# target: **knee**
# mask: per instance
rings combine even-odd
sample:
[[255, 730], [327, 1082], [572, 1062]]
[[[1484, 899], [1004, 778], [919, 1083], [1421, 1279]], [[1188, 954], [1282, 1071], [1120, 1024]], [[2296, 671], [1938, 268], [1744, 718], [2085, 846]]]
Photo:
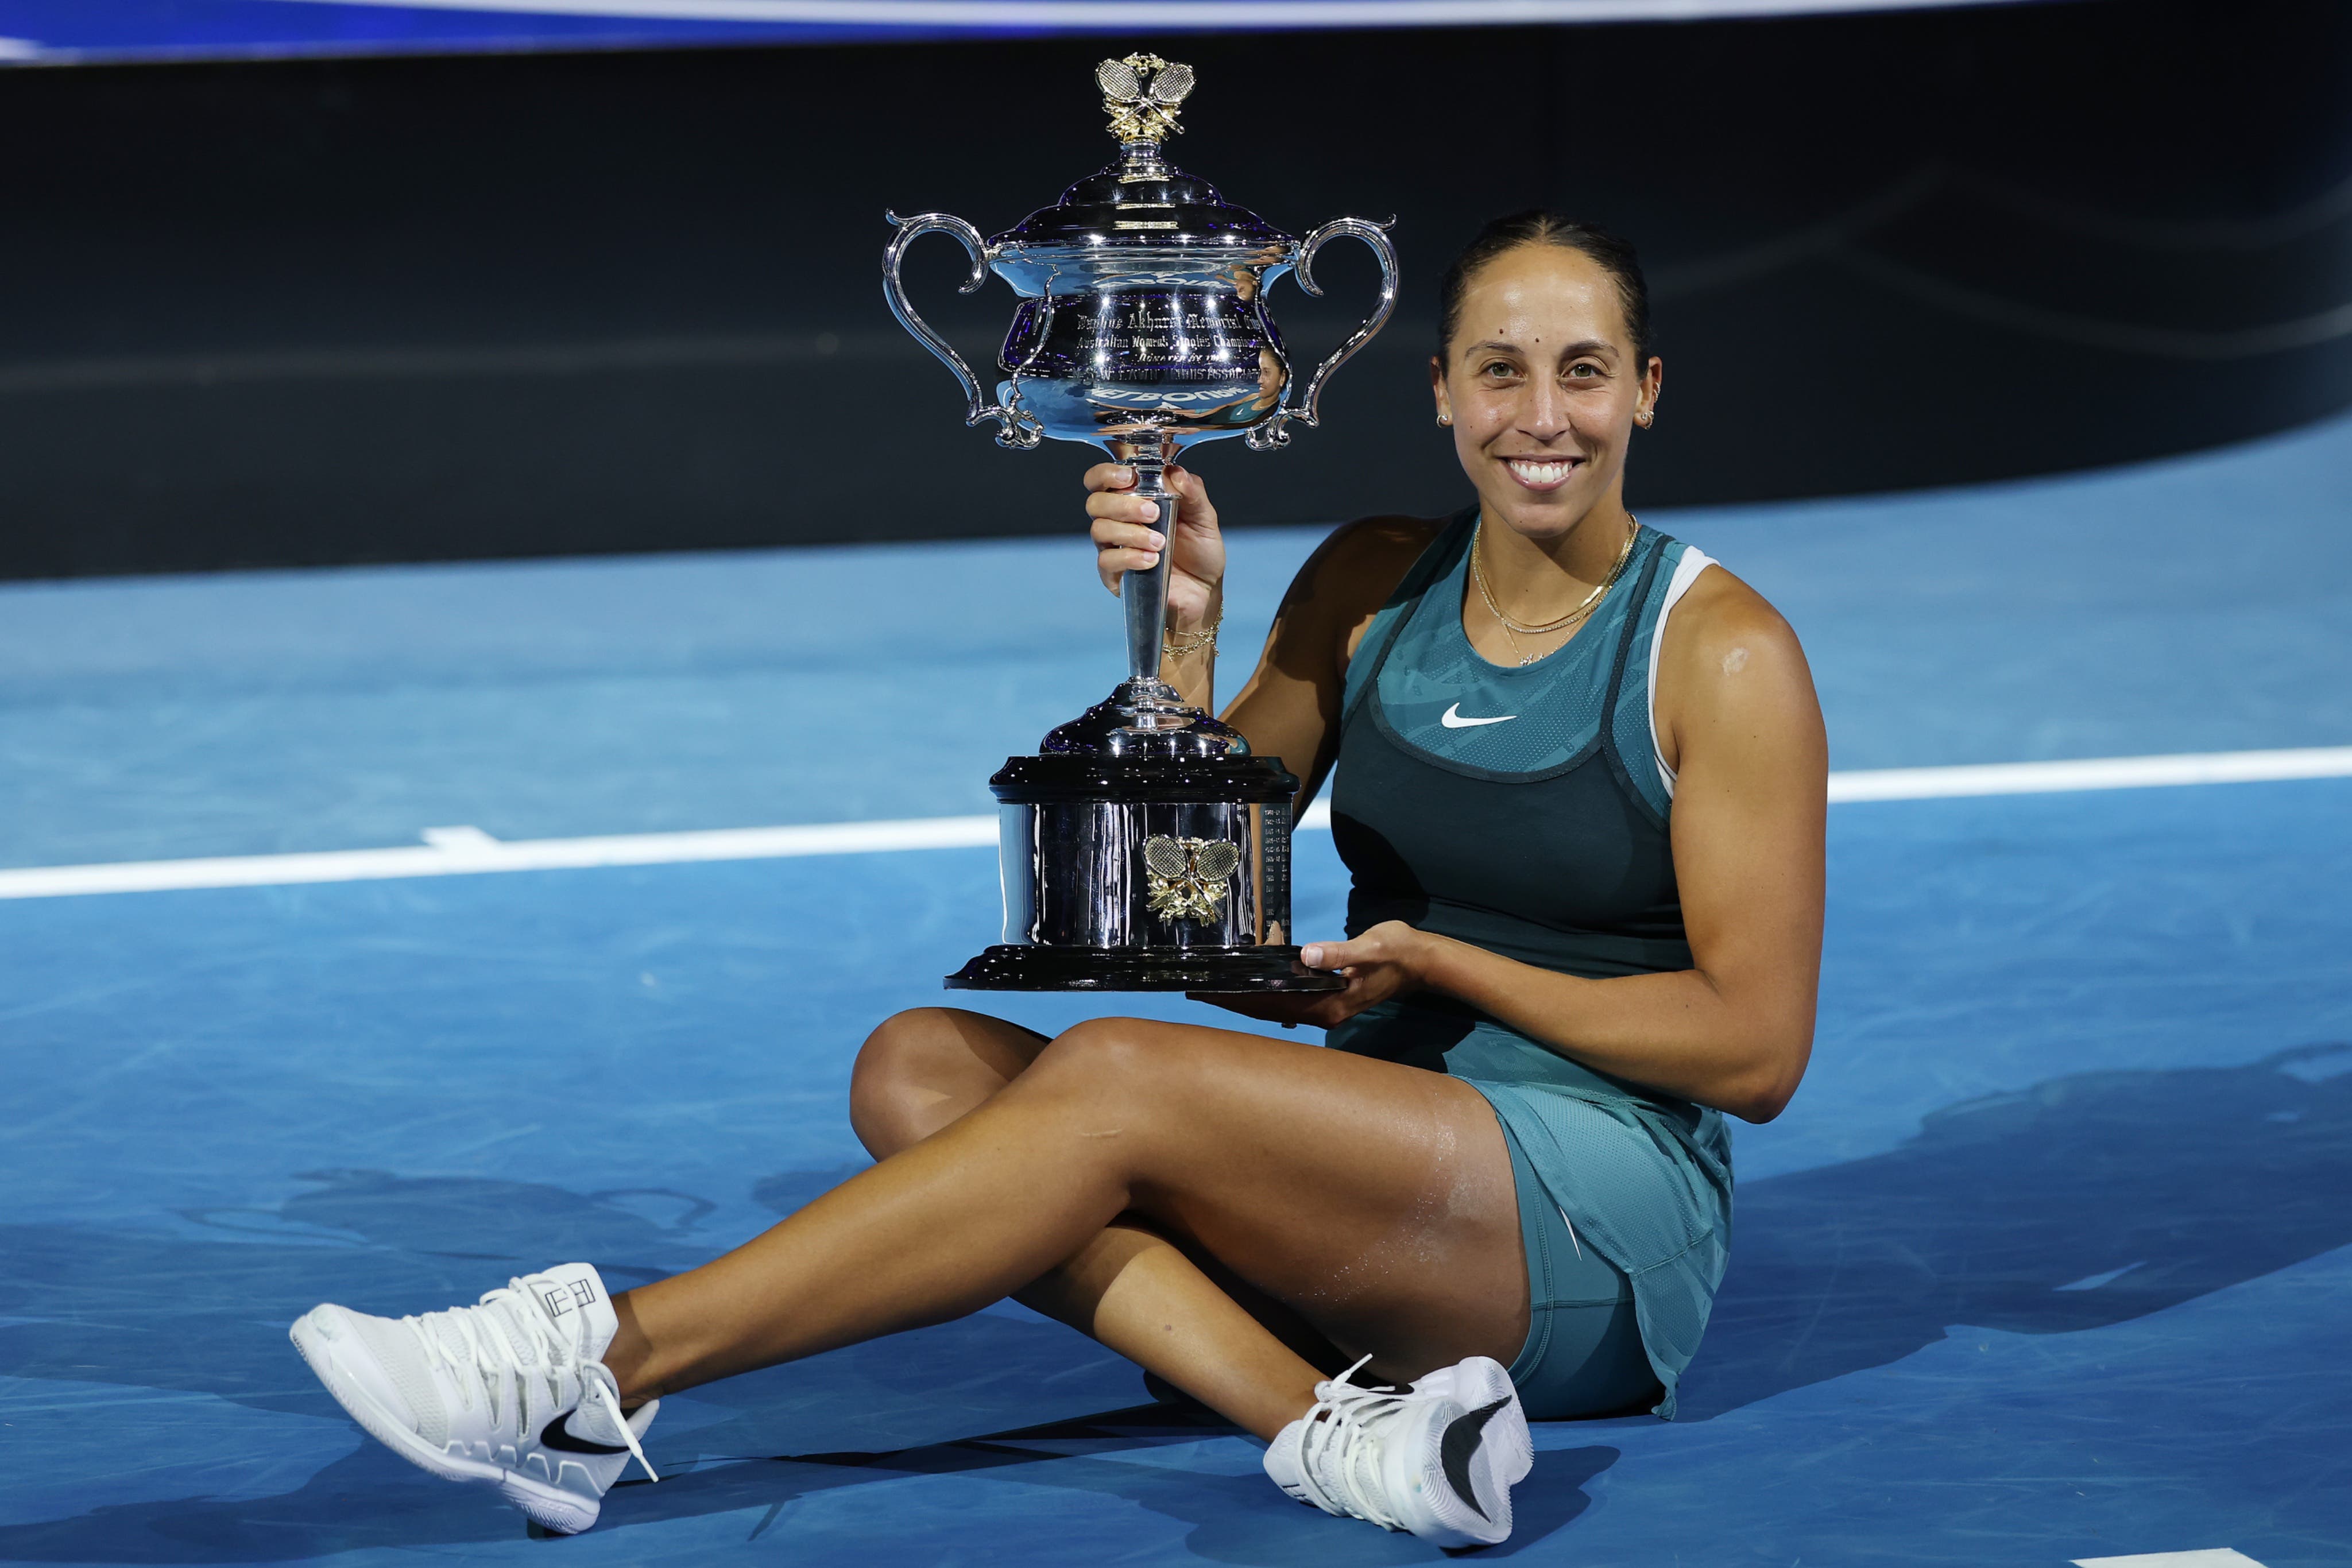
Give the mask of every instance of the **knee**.
[[850, 1090], [850, 1117], [853, 1128], [874, 1158], [882, 1159], [924, 1136], [921, 1114], [942, 1097], [934, 1083], [958, 1040], [946, 1008], [912, 1009], [891, 1016], [871, 1032], [856, 1056]]
[[1047, 1045], [1030, 1075], [1040, 1091], [1073, 1093], [1092, 1101], [1129, 1093], [1149, 1092], [1148, 1084], [1167, 1071], [1172, 1055], [1181, 1053], [1174, 1042], [1157, 1037], [1174, 1032], [1150, 1020], [1124, 1018], [1088, 1019], [1060, 1033]]
[[1213, 1087], [1227, 1071], [1203, 1030], [1147, 1019], [1110, 1018], [1089, 1020], [1062, 1032], [1045, 1047], [1031, 1068], [1006, 1092], [1006, 1099], [1039, 1119], [1040, 1136], [1066, 1136], [1096, 1158], [1110, 1160], [1131, 1176], [1145, 1175], [1161, 1155], [1192, 1144], [1215, 1101]]

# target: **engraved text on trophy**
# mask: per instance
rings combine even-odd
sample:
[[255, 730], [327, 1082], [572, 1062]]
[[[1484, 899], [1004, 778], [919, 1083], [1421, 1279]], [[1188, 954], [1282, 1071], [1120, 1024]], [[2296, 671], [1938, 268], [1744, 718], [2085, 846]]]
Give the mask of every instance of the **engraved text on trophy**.
[[999, 394], [1009, 402], [1017, 396], [1050, 430], [1082, 425], [1101, 435], [1146, 429], [1174, 434], [1249, 426], [1277, 406], [1290, 372], [1278, 333], [1254, 303], [1230, 293], [1199, 289], [1120, 289], [1086, 295], [1024, 300], [1000, 355], [1000, 366], [1012, 376]]

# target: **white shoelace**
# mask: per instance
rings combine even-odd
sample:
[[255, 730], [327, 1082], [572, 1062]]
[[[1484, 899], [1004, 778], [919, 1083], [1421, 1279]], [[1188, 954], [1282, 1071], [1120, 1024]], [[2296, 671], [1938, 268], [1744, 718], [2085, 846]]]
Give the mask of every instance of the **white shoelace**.
[[[542, 1311], [523, 1278], [517, 1277], [507, 1287], [485, 1292], [474, 1308], [456, 1308], [401, 1320], [417, 1338], [430, 1360], [446, 1366], [470, 1409], [473, 1381], [479, 1380], [494, 1427], [499, 1423], [500, 1391], [510, 1390], [518, 1441], [530, 1441], [527, 1379], [544, 1376], [550, 1417], [565, 1407], [562, 1375], [569, 1370], [580, 1382], [580, 1394], [572, 1409], [595, 1404], [617, 1430], [628, 1450], [653, 1480], [659, 1480], [620, 1407], [616, 1378], [599, 1362], [584, 1361]], [[485, 1326], [493, 1316], [505, 1332]], [[456, 1345], [441, 1331], [453, 1331]]]
[[658, 1483], [660, 1479], [643, 1451], [638, 1438], [621, 1407], [616, 1379], [601, 1362], [590, 1362], [583, 1364], [584, 1384], [581, 1406], [585, 1407], [593, 1402], [607, 1416], [631, 1454], [650, 1480]]
[[1378, 1501], [1383, 1490], [1379, 1477], [1379, 1445], [1382, 1430], [1406, 1409], [1406, 1399], [1395, 1391], [1366, 1389], [1353, 1385], [1350, 1379], [1371, 1358], [1368, 1354], [1333, 1380], [1317, 1385], [1318, 1403], [1307, 1415], [1300, 1452], [1301, 1483], [1310, 1500], [1328, 1513], [1362, 1519], [1394, 1531], [1407, 1527]]

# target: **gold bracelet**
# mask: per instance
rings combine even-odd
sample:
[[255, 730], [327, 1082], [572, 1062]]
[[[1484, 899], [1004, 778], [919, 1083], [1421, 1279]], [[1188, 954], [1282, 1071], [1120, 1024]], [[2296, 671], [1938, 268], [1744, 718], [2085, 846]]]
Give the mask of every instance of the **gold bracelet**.
[[1192, 632], [1177, 632], [1171, 628], [1163, 632], [1162, 652], [1165, 656], [1181, 658], [1205, 651], [1213, 651], [1217, 645], [1217, 633], [1222, 622], [1221, 613], [1218, 619]]

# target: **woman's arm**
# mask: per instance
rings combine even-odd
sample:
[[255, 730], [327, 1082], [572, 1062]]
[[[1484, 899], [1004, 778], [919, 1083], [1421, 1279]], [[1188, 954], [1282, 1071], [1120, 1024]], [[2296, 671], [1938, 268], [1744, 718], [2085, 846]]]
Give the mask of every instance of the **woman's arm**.
[[1223, 717], [1248, 737], [1256, 754], [1279, 758], [1301, 780], [1296, 809], [1301, 813], [1314, 798], [1336, 759], [1347, 665], [1376, 613], [1435, 534], [1436, 525], [1410, 517], [1374, 517], [1344, 525], [1327, 538], [1297, 573], [1280, 606], [1256, 668]]
[[[1350, 523], [1334, 531], [1303, 565], [1286, 593], [1253, 674], [1222, 716], [1246, 736], [1255, 755], [1279, 758], [1302, 779], [1297, 809], [1310, 801], [1335, 757], [1346, 662], [1372, 617], [1434, 534], [1436, 525], [1420, 519], [1383, 517]], [[1126, 571], [1150, 570], [1161, 548], [1171, 548], [1170, 632], [1180, 640], [1222, 619], [1225, 556], [1217, 515], [1197, 474], [1171, 467], [1166, 479], [1180, 501], [1172, 547], [1157, 546], [1147, 521], [1157, 514], [1151, 503], [1132, 496], [1133, 470], [1104, 463], [1085, 476], [1099, 576], [1114, 594]], [[1164, 655], [1160, 674], [1192, 706], [1208, 708], [1213, 696], [1216, 658], [1213, 646]]]
[[1694, 968], [1600, 981], [1560, 975], [1391, 922], [1350, 941], [1309, 946], [1307, 963], [1350, 969], [1350, 990], [1328, 1000], [1340, 1018], [1399, 992], [1423, 988], [1451, 994], [1585, 1065], [1758, 1122], [1772, 1119], [1790, 1099], [1809, 1059], [1816, 1003], [1822, 916], [1827, 744], [1808, 668], [1795, 634], [1759, 596], [1717, 568], [1704, 574], [1669, 623], [1659, 681], [1661, 748], [1679, 766], [1671, 840]]

